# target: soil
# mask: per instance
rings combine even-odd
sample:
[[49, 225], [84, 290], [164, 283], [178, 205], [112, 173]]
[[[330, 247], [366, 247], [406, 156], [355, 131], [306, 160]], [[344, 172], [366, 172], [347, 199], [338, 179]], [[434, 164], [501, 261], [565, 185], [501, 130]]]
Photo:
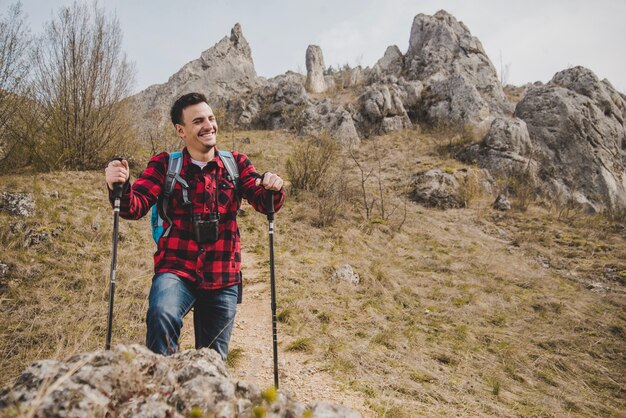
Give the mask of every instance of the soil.
[[[269, 274], [260, 272], [263, 264], [257, 255], [244, 250], [242, 255], [244, 262], [244, 276], [251, 279], [244, 282], [243, 304], [239, 304], [229, 350], [241, 349], [242, 353], [233, 367], [228, 368], [233, 379], [246, 381], [255, 384], [263, 390], [274, 385], [271, 298], [269, 281], [256, 281], [258, 277], [265, 277]], [[277, 323], [279, 386], [280, 391], [288, 394], [298, 401], [307, 404], [322, 402], [348, 406], [361, 412], [364, 417], [368, 416], [363, 396], [346, 388], [321, 366], [310, 354], [294, 351], [284, 351], [284, 337], [281, 333], [281, 324]], [[192, 314], [185, 318], [180, 344], [182, 349], [193, 348], [193, 327]]]

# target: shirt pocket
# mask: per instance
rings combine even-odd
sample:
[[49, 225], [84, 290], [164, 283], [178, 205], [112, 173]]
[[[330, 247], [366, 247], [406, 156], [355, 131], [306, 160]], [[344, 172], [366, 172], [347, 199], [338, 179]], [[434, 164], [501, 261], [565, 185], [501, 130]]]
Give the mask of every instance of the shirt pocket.
[[238, 201], [236, 197], [236, 190], [235, 185], [231, 180], [222, 179], [218, 184], [218, 194], [217, 198], [218, 202], [218, 211], [221, 215], [225, 215], [231, 212], [236, 212]]

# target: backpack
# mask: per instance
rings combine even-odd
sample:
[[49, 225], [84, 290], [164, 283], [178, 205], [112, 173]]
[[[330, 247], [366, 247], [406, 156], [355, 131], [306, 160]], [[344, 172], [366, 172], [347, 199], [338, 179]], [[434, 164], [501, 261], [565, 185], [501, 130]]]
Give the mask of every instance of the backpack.
[[[169, 224], [168, 228], [164, 230], [163, 223], [163, 219], [158, 209], [158, 203], [153, 205], [151, 218], [152, 234], [155, 244], [163, 236], [168, 236], [172, 226], [172, 220], [167, 216], [167, 211], [169, 200], [173, 192], [176, 182], [180, 183], [182, 187], [183, 199], [184, 204], [191, 204], [188, 197], [189, 184], [180, 176], [183, 161], [182, 152], [178, 151], [170, 154], [165, 181], [161, 196], [161, 212]], [[242, 199], [239, 192], [240, 187], [239, 178], [239, 170], [234, 157], [231, 152], [218, 150], [218, 156], [222, 161], [228, 173], [227, 179], [235, 184], [235, 192], [238, 199]]]

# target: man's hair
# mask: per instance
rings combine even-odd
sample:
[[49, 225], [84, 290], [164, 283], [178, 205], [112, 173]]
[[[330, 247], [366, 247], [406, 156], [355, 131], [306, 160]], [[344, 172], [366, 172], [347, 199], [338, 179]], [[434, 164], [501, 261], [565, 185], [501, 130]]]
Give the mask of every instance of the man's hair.
[[208, 104], [208, 101], [205, 95], [196, 92], [192, 92], [184, 95], [178, 98], [174, 103], [171, 108], [170, 113], [171, 120], [174, 125], [179, 124], [183, 125], [182, 117], [183, 111], [186, 107], [200, 103], [204, 102]]

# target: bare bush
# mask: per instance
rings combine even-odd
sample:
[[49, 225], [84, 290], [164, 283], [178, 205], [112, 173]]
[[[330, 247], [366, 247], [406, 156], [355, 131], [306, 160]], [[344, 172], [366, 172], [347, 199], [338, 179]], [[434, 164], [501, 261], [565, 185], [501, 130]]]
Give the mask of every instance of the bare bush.
[[324, 177], [337, 160], [341, 147], [330, 135], [325, 133], [319, 136], [308, 139], [297, 145], [292, 153], [287, 160], [286, 165], [286, 171], [294, 192], [303, 191], [315, 191], [319, 190], [324, 181]]
[[20, 109], [24, 108], [26, 101], [25, 97], [27, 89], [26, 81], [29, 72], [28, 57], [28, 50], [31, 41], [30, 35], [20, 3], [16, 3], [8, 8], [7, 16], [0, 15], [0, 168], [14, 168], [10, 161], [14, 155], [13, 160], [18, 160], [17, 155], [23, 158], [24, 152], [27, 148], [23, 142], [17, 140], [9, 133], [15, 129], [14, 123]]
[[41, 107], [37, 120], [42, 120], [44, 126], [39, 136], [38, 144], [52, 167], [68, 167], [83, 169], [99, 167], [114, 154], [132, 155], [135, 136], [129, 116], [129, 103], [122, 100], [130, 94], [134, 75], [134, 67], [127, 61], [122, 49], [122, 31], [116, 18], [106, 16], [95, 2], [90, 6], [76, 0], [71, 6], [61, 8], [56, 17], [45, 26], [44, 34], [37, 40], [33, 55], [33, 91], [35, 99]]

